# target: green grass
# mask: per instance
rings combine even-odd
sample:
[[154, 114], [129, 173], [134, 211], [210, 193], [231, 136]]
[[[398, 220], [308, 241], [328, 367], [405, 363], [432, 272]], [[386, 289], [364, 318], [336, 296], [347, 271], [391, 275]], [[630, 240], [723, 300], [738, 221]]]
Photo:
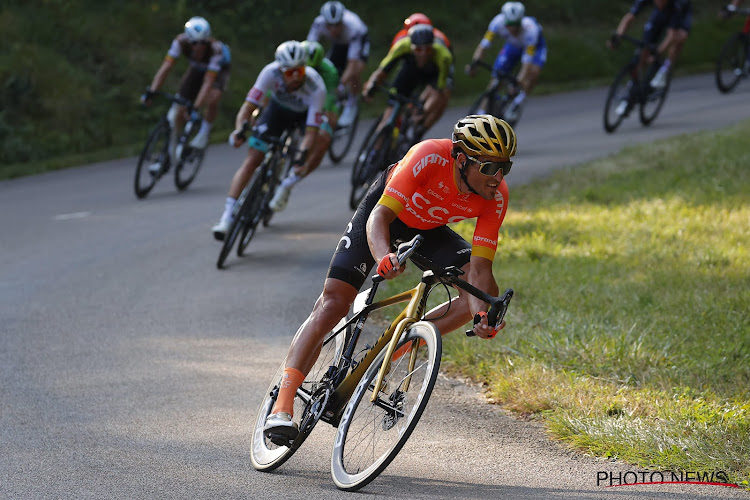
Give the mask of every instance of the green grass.
[[[688, 135], [628, 150], [583, 166], [565, 169], [533, 184], [513, 189], [493, 270], [501, 289], [511, 286], [517, 291], [506, 319], [509, 324], [494, 341], [481, 341], [454, 334], [445, 338], [444, 370], [482, 382], [491, 401], [517, 413], [543, 419], [553, 436], [589, 454], [622, 459], [646, 467], [688, 470], [724, 470], [738, 484], [750, 479], [750, 196], [749, 154], [746, 145], [750, 122], [720, 132]], [[473, 222], [455, 226], [467, 239], [473, 230]]]

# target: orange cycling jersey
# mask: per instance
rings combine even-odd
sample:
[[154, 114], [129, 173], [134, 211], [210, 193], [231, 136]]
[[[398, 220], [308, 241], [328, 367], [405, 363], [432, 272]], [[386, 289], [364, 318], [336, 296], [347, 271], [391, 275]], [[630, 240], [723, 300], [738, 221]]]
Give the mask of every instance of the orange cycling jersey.
[[472, 244], [472, 256], [478, 256], [493, 260], [497, 246], [498, 233], [506, 212], [508, 199], [508, 187], [504, 179], [498, 186], [494, 200], [486, 200], [480, 196], [472, 193], [461, 193], [455, 177], [454, 160], [451, 155], [452, 143], [450, 139], [425, 140], [414, 146], [392, 170], [387, 181], [384, 192], [378, 203], [387, 206], [395, 212], [400, 220], [408, 226], [418, 229], [431, 229], [451, 223], [471, 218], [477, 218]]

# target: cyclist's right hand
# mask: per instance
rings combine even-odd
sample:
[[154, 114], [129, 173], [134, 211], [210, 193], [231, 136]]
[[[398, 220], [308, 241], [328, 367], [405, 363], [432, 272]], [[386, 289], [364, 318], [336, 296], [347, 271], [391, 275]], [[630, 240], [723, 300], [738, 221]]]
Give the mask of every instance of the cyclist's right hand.
[[365, 85], [362, 91], [362, 97], [364, 101], [368, 103], [371, 102], [375, 93], [376, 87], [373, 82], [368, 81]]
[[152, 92], [150, 88], [147, 88], [145, 92], [141, 95], [140, 100], [141, 104], [145, 106], [145, 105], [149, 105], [154, 94], [154, 92]]
[[244, 121], [239, 129], [234, 130], [229, 136], [228, 143], [232, 146], [236, 148], [243, 144], [246, 140], [247, 131], [252, 127], [248, 121]]
[[382, 277], [386, 279], [393, 279], [402, 273], [405, 269], [405, 265], [401, 266], [397, 256], [395, 253], [389, 253], [382, 258], [378, 264], [377, 273]]
[[473, 77], [476, 75], [476, 71], [477, 61], [472, 61], [472, 63], [466, 65], [464, 70], [466, 75]]

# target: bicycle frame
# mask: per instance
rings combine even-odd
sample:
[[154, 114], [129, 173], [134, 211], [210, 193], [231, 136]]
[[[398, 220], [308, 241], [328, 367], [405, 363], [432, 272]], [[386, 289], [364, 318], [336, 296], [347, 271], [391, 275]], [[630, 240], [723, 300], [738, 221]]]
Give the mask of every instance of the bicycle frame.
[[[373, 279], [373, 287], [368, 290], [364, 308], [331, 335], [324, 343], [332, 341], [336, 335], [342, 334], [351, 325], [355, 324], [354, 329], [338, 364], [332, 383], [334, 389], [322, 419], [335, 427], [338, 423], [345, 406], [365, 372], [383, 348], [387, 348], [386, 359], [390, 359], [403, 332], [412, 324], [418, 321], [422, 315], [426, 302], [426, 290], [429, 283], [425, 277], [434, 277], [431, 271], [425, 271], [421, 282], [411, 289], [373, 303], [373, 300], [379, 284], [383, 280], [379, 276]], [[409, 302], [360, 361], [353, 361], [354, 350], [367, 318], [371, 312], [402, 302]], [[382, 365], [375, 384], [374, 396], [377, 395], [388, 366], [387, 362]], [[413, 370], [417, 349], [412, 349], [409, 367]]]

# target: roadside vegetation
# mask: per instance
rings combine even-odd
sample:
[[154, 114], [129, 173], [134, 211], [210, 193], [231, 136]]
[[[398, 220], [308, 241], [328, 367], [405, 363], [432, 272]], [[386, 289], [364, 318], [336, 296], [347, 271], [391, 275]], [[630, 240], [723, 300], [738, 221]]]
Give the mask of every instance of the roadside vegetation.
[[[233, 59], [230, 87], [222, 102], [220, 116], [212, 133], [213, 142], [223, 142], [232, 129], [235, 115], [260, 69], [273, 59], [274, 47], [288, 38], [304, 39], [321, 3], [290, 0], [257, 0], [237, 3], [218, 0], [126, 2], [96, 2], [92, 0], [44, 0], [37, 2], [6, 0], [0, 8], [0, 30], [7, 42], [0, 53], [0, 180], [100, 160], [138, 154], [149, 129], [164, 110], [163, 102], [144, 110], [137, 101], [164, 57], [173, 36], [180, 32], [185, 21], [194, 14], [207, 17], [216, 36], [230, 45]], [[548, 41], [549, 58], [536, 93], [542, 93], [607, 83], [631, 51], [624, 47], [614, 54], [603, 44], [631, 4], [630, 0], [594, 2], [587, 0], [525, 0], [527, 12], [541, 20]], [[456, 58], [456, 86], [452, 105], [465, 105], [486, 85], [486, 74], [471, 80], [462, 71], [492, 17], [498, 13], [501, 2], [475, 2], [470, 8], [458, 7], [453, 1], [371, 2], [351, 0], [344, 2], [369, 24], [372, 52], [366, 74], [375, 69], [405, 17], [414, 12], [424, 12], [453, 40]], [[694, 2], [694, 27], [677, 69], [679, 73], [709, 70], [724, 40], [743, 23], [739, 17], [722, 24], [715, 17], [720, 4]], [[172, 72], [165, 88], [174, 91], [186, 65], [182, 61]], [[378, 99], [364, 110], [372, 115], [385, 104]], [[643, 13], [631, 32], [637, 34], [648, 15]], [[501, 46], [497, 42], [486, 58], [494, 57]]]
[[[517, 290], [507, 317], [508, 326], [491, 342], [454, 334], [444, 340], [443, 371], [481, 383], [490, 401], [526, 418], [542, 419], [552, 436], [586, 453], [664, 470], [723, 471], [735, 482], [747, 487], [750, 479], [750, 197], [750, 153], [746, 146], [750, 121], [720, 132], [687, 135], [639, 147], [581, 166], [564, 169], [545, 179], [512, 189], [508, 214], [503, 226], [493, 272], [501, 286]], [[466, 222], [454, 226], [467, 239], [471, 237], [473, 224]], [[416, 276], [412, 265], [410, 281]]]

